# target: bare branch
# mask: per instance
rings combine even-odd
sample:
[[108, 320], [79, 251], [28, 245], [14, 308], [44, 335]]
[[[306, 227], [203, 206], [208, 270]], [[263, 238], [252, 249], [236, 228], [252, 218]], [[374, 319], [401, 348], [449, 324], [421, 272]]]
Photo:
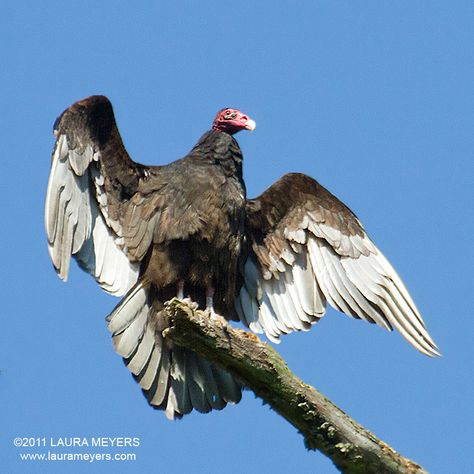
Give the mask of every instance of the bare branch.
[[320, 451], [330, 458], [342, 473], [372, 474], [396, 473], [401, 474], [427, 474], [419, 465], [403, 457], [351, 418], [315, 389], [302, 381], [291, 372], [284, 361], [274, 349], [253, 334], [232, 327], [223, 319], [212, 319], [201, 311], [197, 311], [179, 300], [175, 299], [167, 304], [167, 312], [170, 326], [163, 333], [178, 345], [191, 349], [239, 378], [246, 387], [250, 389], [295, 427], [303, 436], [307, 448]]

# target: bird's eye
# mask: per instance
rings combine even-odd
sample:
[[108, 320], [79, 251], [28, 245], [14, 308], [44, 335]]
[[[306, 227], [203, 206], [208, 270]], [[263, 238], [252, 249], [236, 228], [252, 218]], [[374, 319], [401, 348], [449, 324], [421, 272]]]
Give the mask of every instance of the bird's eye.
[[227, 120], [234, 119], [236, 117], [237, 113], [230, 110], [227, 110], [224, 115], [224, 119]]

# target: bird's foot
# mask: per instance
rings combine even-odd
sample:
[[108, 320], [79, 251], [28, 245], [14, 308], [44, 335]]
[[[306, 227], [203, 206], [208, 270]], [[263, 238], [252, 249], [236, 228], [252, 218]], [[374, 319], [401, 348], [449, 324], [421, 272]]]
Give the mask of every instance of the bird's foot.
[[210, 319], [217, 322], [221, 325], [227, 325], [227, 320], [222, 316], [216, 313], [214, 309], [211, 307], [207, 307], [204, 311], [205, 314], [209, 316]]
[[215, 312], [214, 307], [213, 299], [215, 292], [214, 288], [210, 287], [209, 287], [206, 292], [206, 308], [205, 313], [208, 314], [211, 319], [218, 322], [222, 325], [226, 325], [227, 324], [227, 320], [223, 317], [219, 315]]
[[199, 308], [199, 305], [189, 297], [185, 297], [187, 298], [183, 298], [179, 300], [184, 303], [191, 308], [191, 309], [195, 311], [196, 310]]
[[176, 284], [176, 298], [193, 309], [193, 310], [197, 310], [198, 308], [198, 304], [188, 297], [184, 297], [184, 280], [179, 280]]
[[222, 316], [216, 313], [213, 306], [212, 305], [208, 305], [204, 311], [212, 320], [217, 322], [221, 325], [227, 325], [227, 320]]

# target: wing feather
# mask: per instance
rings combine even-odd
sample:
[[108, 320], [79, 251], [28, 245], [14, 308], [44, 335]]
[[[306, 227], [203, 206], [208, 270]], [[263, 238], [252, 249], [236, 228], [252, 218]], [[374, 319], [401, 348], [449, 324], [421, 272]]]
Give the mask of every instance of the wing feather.
[[302, 174], [288, 174], [279, 180], [258, 198], [248, 201], [247, 208], [248, 231], [251, 249], [244, 267], [243, 278], [244, 282], [236, 306], [240, 319], [253, 330], [263, 330], [272, 341], [277, 341], [281, 334], [308, 329], [324, 315], [326, 303], [350, 316], [376, 324], [388, 330], [395, 328], [417, 349], [430, 356], [439, 355], [436, 345], [428, 333], [421, 317], [405, 286], [391, 265], [369, 238], [357, 217], [347, 207], [315, 181]]
[[304, 320], [298, 317], [298, 312], [294, 305], [291, 293], [286, 291], [284, 278], [277, 279], [273, 279], [273, 284], [274, 288], [273, 291], [276, 298], [277, 307], [276, 311], [278, 315], [282, 315], [282, 319], [285, 325], [285, 332], [288, 333], [294, 330], [305, 330], [306, 325]]
[[[295, 266], [292, 272], [285, 272], [284, 276], [285, 280], [282, 285], [289, 296], [293, 305], [294, 311], [294, 316], [304, 322], [311, 324], [317, 320], [316, 314], [319, 313], [313, 311], [314, 305], [304, 307], [304, 300], [308, 299], [307, 295], [313, 294], [311, 290], [308, 294], [305, 286], [301, 286], [295, 278], [294, 278], [296, 266]], [[308, 326], [303, 325], [303, 330], [305, 330]]]
[[138, 278], [139, 265], [135, 259], [130, 257], [118, 243], [122, 236], [116, 231], [120, 229], [119, 223], [108, 217], [120, 203], [111, 189], [105, 190], [105, 184], [109, 174], [117, 178], [117, 167], [127, 168], [127, 172], [122, 169], [122, 173], [134, 174], [134, 166], [123, 147], [116, 127], [110, 102], [104, 97], [94, 96], [75, 104], [65, 111], [55, 124], [55, 134], [57, 138], [53, 154], [45, 208], [45, 222], [50, 256], [60, 278], [67, 280], [72, 255], [83, 269], [91, 274], [103, 289], [118, 296], [126, 293]]

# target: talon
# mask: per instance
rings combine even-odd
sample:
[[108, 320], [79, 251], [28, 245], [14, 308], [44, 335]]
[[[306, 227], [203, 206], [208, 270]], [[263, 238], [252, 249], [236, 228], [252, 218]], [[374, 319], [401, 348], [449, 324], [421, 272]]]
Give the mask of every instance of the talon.
[[218, 323], [223, 326], [227, 326], [228, 323], [226, 319], [222, 316], [218, 314], [213, 311], [210, 315], [210, 318]]
[[180, 301], [182, 302], [188, 306], [193, 310], [197, 310], [199, 306], [197, 306], [199, 305], [190, 298], [188, 297], [185, 298], [184, 298]]

